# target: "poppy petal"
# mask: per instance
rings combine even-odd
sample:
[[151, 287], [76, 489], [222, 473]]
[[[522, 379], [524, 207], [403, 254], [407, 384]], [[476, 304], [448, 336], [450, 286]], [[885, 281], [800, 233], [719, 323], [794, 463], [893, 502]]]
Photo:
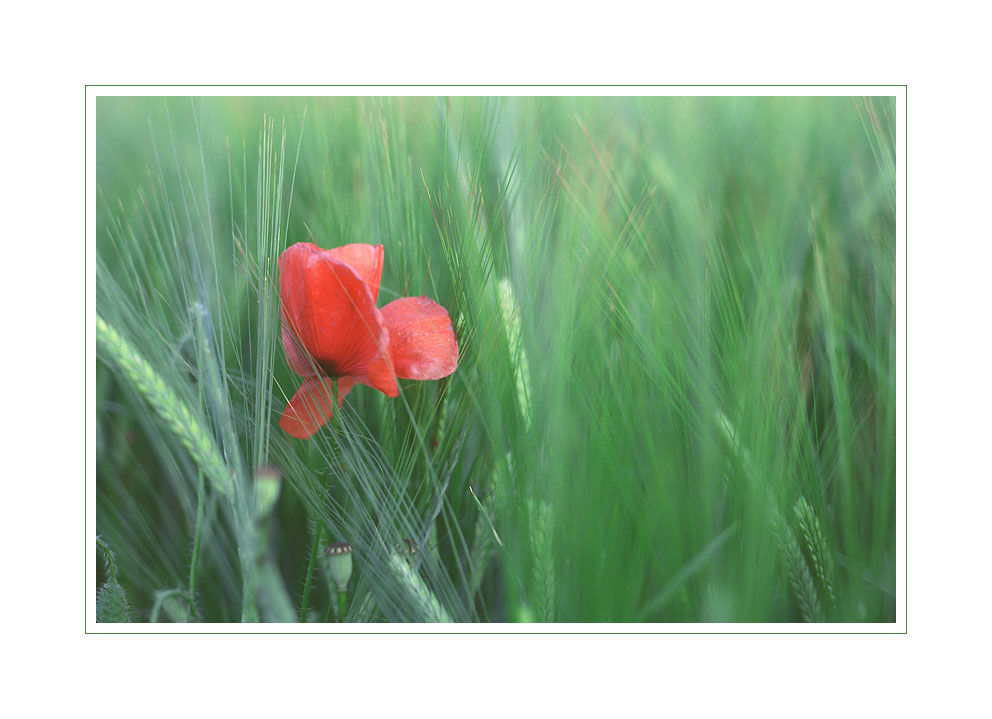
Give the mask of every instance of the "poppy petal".
[[428, 297], [406, 297], [393, 301], [382, 308], [381, 313], [385, 327], [388, 332], [393, 367], [396, 375], [401, 378], [421, 380], [433, 380], [448, 376], [456, 369], [458, 360], [458, 347], [448, 312]]
[[383, 267], [384, 249], [382, 245], [375, 245], [356, 243], [330, 249], [326, 251], [329, 256], [350, 266], [369, 286], [373, 299], [377, 301]]
[[384, 328], [383, 333], [387, 339], [384, 343], [384, 351], [380, 351], [374, 359], [370, 362], [366, 377], [359, 381], [376, 389], [391, 397], [396, 397], [399, 393], [398, 385], [396, 380], [397, 376], [393, 366], [391, 352], [391, 344], [388, 340], [388, 333]]
[[306, 350], [295, 328], [301, 325], [301, 318], [305, 312], [304, 281], [306, 261], [313, 252], [320, 252], [319, 248], [310, 243], [296, 243], [285, 250], [279, 257], [281, 310], [282, 316], [281, 326], [283, 347], [291, 368], [295, 372], [303, 376], [311, 376], [315, 374], [311, 363], [306, 355]]
[[318, 373], [314, 364], [308, 357], [304, 348], [300, 346], [300, 342], [289, 328], [285, 315], [282, 320], [282, 342], [289, 365], [293, 372], [304, 377], [316, 376]]
[[[330, 380], [320, 377], [307, 378], [290, 401], [279, 420], [280, 427], [289, 434], [298, 439], [307, 439], [314, 435], [330, 418], [332, 413], [331, 384]], [[355, 382], [349, 378], [341, 378], [338, 387], [338, 406], [340, 407]]]
[[[286, 249], [280, 259], [280, 290], [284, 320], [288, 331], [283, 334], [284, 349], [295, 372], [303, 368], [301, 349], [305, 348], [322, 374], [330, 377], [365, 376], [371, 362], [388, 343], [381, 322], [381, 316], [367, 282], [349, 265], [333, 258], [330, 253], [308, 244], [301, 243]], [[300, 342], [298, 348], [291, 340], [295, 338]]]

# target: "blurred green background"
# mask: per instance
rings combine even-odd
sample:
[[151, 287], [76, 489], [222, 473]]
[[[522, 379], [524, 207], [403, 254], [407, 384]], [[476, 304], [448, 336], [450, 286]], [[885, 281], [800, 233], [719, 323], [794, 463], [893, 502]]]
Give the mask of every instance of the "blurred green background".
[[[100, 603], [121, 589], [130, 621], [448, 621], [683, 622], [895, 621], [895, 106], [893, 98], [808, 97], [214, 98], [98, 98], [97, 103], [97, 312], [121, 341], [100, 344], [97, 383], [97, 520]], [[275, 423], [299, 382], [288, 369], [279, 341], [276, 257], [298, 240], [329, 247], [361, 241], [386, 247], [380, 306], [399, 296], [427, 294], [449, 310], [460, 343], [459, 369], [440, 382], [404, 382], [395, 401], [363, 386], [350, 394], [337, 426], [304, 443], [286, 436]], [[343, 618], [322, 550], [336, 540], [354, 545], [354, 568]], [[259, 468], [278, 467], [281, 491], [271, 511], [255, 507]], [[207, 457], [219, 457], [236, 488], [226, 497]], [[170, 422], [164, 398], [187, 407], [191, 421]], [[128, 366], [122, 345], [147, 364]]]

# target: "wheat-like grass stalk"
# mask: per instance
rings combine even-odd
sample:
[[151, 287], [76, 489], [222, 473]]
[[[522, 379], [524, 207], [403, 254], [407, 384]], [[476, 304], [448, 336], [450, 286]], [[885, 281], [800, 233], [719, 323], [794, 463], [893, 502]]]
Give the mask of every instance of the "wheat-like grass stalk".
[[416, 606], [423, 621], [437, 623], [449, 623], [453, 621], [450, 615], [408, 560], [398, 552], [394, 551], [390, 553], [387, 565], [396, 580], [406, 588], [409, 600]]
[[787, 580], [793, 595], [796, 600], [804, 621], [809, 622], [815, 622], [822, 621], [821, 606], [813, 578], [793, 530], [782, 522], [778, 528], [780, 550], [785, 564]]
[[128, 379], [187, 449], [196, 463], [211, 480], [215, 490], [229, 499], [233, 499], [233, 482], [228, 469], [211, 435], [197, 420], [184, 401], [174, 393], [140, 353], [136, 350], [111, 326], [98, 314], [96, 320], [97, 344], [120, 370], [124, 378]]
[[806, 501], [804, 497], [800, 496], [793, 508], [798, 527], [798, 533], [807, 552], [813, 571], [823, 590], [827, 606], [832, 606], [834, 601], [833, 578], [833, 560], [817, 517], [812, 507]]
[[531, 531], [532, 541], [532, 583], [536, 593], [535, 600], [538, 622], [553, 622], [555, 614], [555, 582], [554, 559], [552, 550], [553, 527], [549, 502], [528, 500], [528, 509], [532, 525]]
[[512, 285], [508, 278], [502, 278], [497, 285], [500, 315], [503, 321], [510, 355], [513, 364], [516, 383], [518, 403], [525, 427], [529, 429], [531, 421], [530, 391], [530, 370], [526, 350], [522, 347], [521, 336], [521, 323], [518, 305], [514, 293]]

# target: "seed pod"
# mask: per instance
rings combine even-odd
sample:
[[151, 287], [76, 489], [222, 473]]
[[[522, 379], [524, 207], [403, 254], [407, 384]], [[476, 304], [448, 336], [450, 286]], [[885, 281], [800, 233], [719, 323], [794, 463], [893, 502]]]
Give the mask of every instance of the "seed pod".
[[332, 579], [336, 584], [339, 592], [345, 592], [352, 573], [353, 566], [352, 557], [352, 546], [344, 542], [339, 542], [328, 546], [325, 550], [325, 554], [328, 558], [328, 566]]

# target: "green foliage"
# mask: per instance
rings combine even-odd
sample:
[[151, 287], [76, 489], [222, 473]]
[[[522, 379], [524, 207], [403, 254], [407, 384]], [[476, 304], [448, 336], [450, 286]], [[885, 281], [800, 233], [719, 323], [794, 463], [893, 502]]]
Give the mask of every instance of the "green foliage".
[[[135, 619], [207, 622], [329, 620], [340, 614], [341, 598], [322, 561], [327, 546], [344, 541], [354, 547], [345, 621], [771, 622], [800, 620], [895, 621], [895, 216], [894, 103], [891, 98], [274, 98], [100, 98], [97, 102], [97, 532], [117, 553], [113, 573]], [[449, 310], [459, 343], [459, 369], [438, 382], [402, 382], [395, 400], [359, 385], [332, 422], [305, 443], [286, 436], [276, 422], [299, 383], [281, 351], [277, 259], [286, 246], [302, 240], [330, 247], [358, 241], [386, 246], [380, 301], [425, 294]], [[282, 478], [267, 486], [258, 477], [273, 470]]]

